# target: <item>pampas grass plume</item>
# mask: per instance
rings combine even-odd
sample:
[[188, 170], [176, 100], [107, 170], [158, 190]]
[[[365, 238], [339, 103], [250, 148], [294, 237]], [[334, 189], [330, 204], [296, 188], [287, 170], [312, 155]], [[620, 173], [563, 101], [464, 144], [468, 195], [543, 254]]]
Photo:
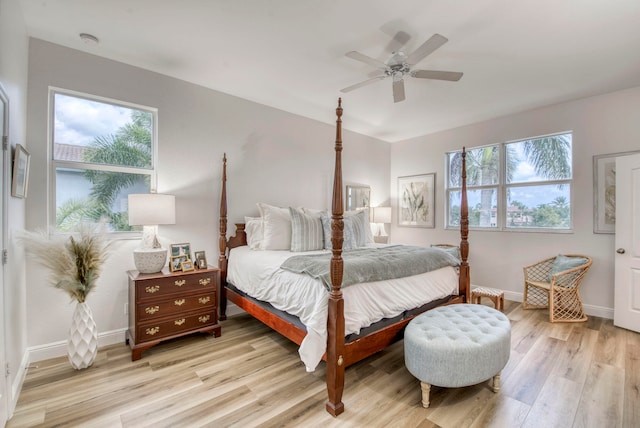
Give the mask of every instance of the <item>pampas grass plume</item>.
[[69, 294], [71, 298], [81, 303], [85, 301], [89, 293], [95, 288], [97, 280], [108, 257], [107, 246], [104, 239], [105, 223], [101, 221], [98, 225], [82, 223], [77, 234], [69, 236], [48, 235], [45, 231], [21, 231], [17, 238], [24, 243], [26, 253], [35, 257], [35, 261], [49, 271], [49, 278], [53, 286]]

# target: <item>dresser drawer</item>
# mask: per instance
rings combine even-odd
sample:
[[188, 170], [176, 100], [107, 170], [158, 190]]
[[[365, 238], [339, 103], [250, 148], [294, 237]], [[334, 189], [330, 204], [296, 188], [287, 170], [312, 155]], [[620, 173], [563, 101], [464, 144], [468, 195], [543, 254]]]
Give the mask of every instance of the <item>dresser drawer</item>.
[[169, 276], [161, 278], [156, 278], [152, 280], [140, 280], [136, 281], [137, 294], [138, 300], [142, 300], [157, 299], [162, 296], [179, 293], [180, 294], [202, 291], [216, 290], [218, 281], [217, 272], [204, 272], [202, 273], [194, 273], [190, 275], [174, 276]]
[[180, 312], [186, 312], [205, 309], [212, 310], [217, 300], [217, 295], [214, 290], [210, 290], [210, 292], [205, 294], [182, 296], [175, 296], [170, 299], [150, 302], [142, 304], [138, 304], [136, 308], [138, 321], [145, 321], [151, 319], [156, 319], [171, 315]]
[[136, 343], [154, 340], [168, 336], [179, 334], [189, 331], [216, 324], [216, 314], [213, 310], [186, 314], [182, 314], [156, 321], [141, 323], [137, 326]]

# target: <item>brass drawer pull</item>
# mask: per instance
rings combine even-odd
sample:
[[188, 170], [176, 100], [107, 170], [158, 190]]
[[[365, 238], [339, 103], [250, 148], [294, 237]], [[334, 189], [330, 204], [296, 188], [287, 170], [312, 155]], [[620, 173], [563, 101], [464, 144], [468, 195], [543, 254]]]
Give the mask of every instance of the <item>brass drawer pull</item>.
[[151, 315], [159, 311], [160, 307], [156, 305], [156, 306], [149, 307], [145, 308], [145, 312], [148, 314], [152, 314]]
[[185, 302], [185, 299], [179, 299], [174, 301], [174, 305], [178, 306], [182, 306]]
[[158, 291], [159, 291], [160, 287], [156, 285], [157, 286], [149, 286], [145, 288], [145, 291], [152, 294]]
[[210, 301], [210, 297], [208, 296], [204, 297], [200, 297], [198, 300], [199, 303], [201, 304], [205, 304], [209, 302]]
[[182, 279], [184, 280], [176, 280], [174, 283], [175, 285], [179, 287], [183, 286], [186, 282], [186, 280]]
[[207, 285], [211, 283], [211, 278], [204, 278], [199, 280], [200, 285], [204, 285], [203, 286]]
[[208, 321], [209, 321], [210, 317], [210, 315], [205, 315], [207, 316], [201, 316], [198, 318], [199, 322], [204, 323]]
[[182, 319], [173, 321], [176, 326], [180, 326], [184, 324], [185, 323], [185, 319], [184, 318]]
[[146, 334], [152, 336], [159, 332], [160, 330], [161, 329], [157, 326], [152, 328], [147, 328], [146, 330]]

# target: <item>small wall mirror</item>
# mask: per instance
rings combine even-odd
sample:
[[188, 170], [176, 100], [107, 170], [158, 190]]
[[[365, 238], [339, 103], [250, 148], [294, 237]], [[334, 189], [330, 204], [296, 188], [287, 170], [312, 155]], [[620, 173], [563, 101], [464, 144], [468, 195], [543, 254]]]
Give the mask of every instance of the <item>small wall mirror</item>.
[[346, 210], [348, 211], [355, 210], [361, 208], [370, 208], [370, 188], [365, 186], [346, 186]]

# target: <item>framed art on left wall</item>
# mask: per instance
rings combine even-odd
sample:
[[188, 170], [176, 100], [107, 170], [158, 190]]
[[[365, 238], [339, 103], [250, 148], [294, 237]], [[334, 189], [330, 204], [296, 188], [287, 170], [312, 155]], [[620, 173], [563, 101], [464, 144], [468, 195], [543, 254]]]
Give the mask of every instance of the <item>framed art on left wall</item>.
[[20, 198], [25, 198], [27, 197], [30, 156], [29, 152], [21, 145], [17, 143], [15, 150], [13, 165], [12, 188], [11, 195]]

